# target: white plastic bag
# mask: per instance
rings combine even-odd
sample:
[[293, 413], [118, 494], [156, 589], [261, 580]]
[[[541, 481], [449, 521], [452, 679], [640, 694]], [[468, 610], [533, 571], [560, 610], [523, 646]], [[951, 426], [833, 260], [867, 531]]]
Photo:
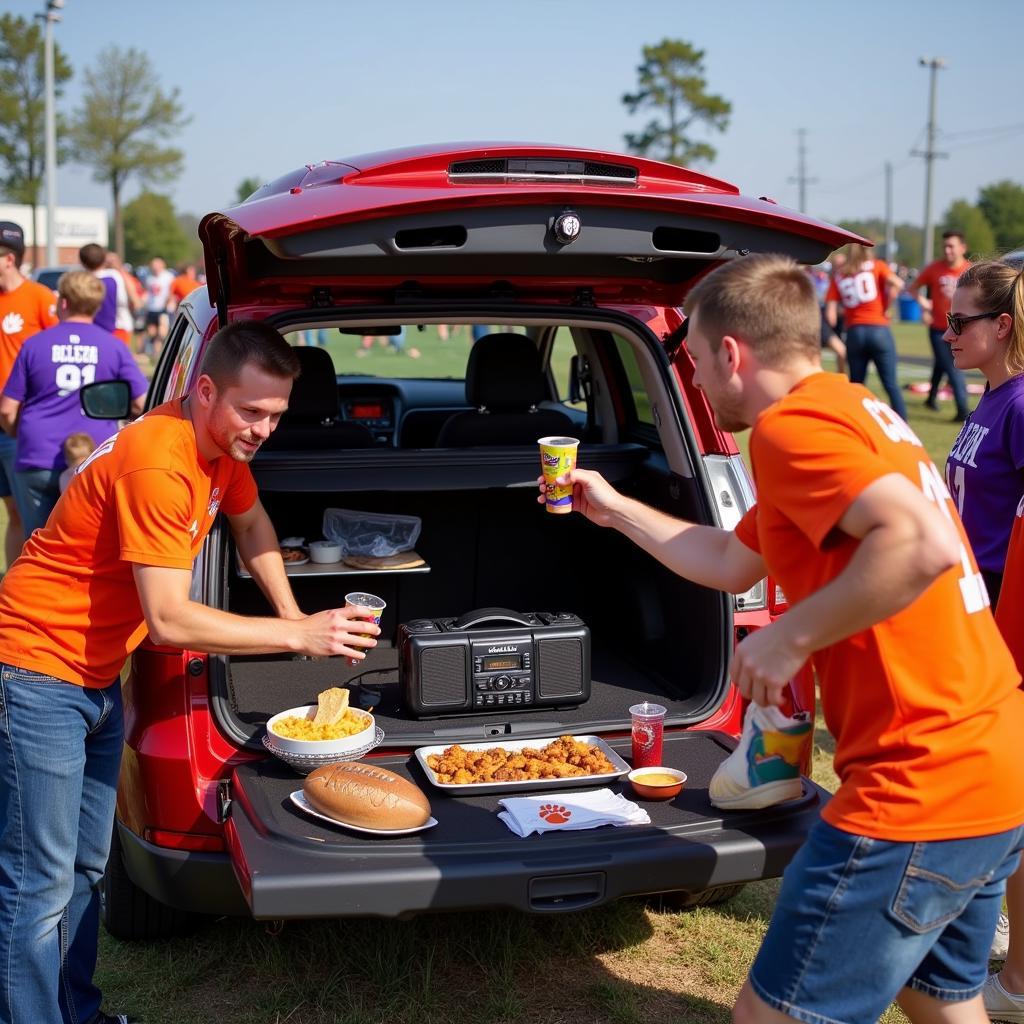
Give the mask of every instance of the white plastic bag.
[[396, 554], [412, 549], [421, 531], [421, 518], [413, 516], [377, 514], [364, 511], [341, 509], [325, 509], [322, 528], [325, 538], [341, 545], [343, 556], [352, 554], [382, 557]]

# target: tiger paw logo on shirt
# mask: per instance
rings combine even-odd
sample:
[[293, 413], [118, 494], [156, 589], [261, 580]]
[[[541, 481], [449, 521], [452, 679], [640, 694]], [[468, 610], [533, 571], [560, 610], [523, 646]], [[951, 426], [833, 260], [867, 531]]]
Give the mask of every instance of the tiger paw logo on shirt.
[[9, 312], [4, 317], [0, 329], [3, 333], [11, 335], [16, 335], [21, 333], [24, 327], [24, 319], [18, 312]]

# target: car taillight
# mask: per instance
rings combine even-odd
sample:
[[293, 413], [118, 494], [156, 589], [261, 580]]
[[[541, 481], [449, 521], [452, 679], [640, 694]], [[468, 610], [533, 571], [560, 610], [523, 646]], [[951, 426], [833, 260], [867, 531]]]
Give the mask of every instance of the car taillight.
[[224, 839], [220, 836], [187, 833], [151, 828], [147, 827], [144, 831], [143, 839], [155, 845], [172, 849], [207, 852], [222, 852], [227, 848]]
[[[742, 517], [755, 503], [754, 489], [741, 456], [706, 455], [703, 460], [710, 484], [719, 526], [725, 529], [734, 529]], [[763, 578], [746, 592], [734, 596], [734, 608], [738, 611], [752, 611], [765, 609], [768, 605], [768, 583]]]

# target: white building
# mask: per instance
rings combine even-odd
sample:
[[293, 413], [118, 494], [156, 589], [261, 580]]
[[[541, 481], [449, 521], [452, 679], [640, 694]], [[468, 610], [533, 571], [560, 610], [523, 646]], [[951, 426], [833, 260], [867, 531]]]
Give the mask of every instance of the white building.
[[[107, 210], [100, 207], [66, 207], [57, 207], [55, 214], [55, 236], [58, 265], [73, 265], [78, 263], [78, 250], [85, 244], [94, 242], [107, 248], [109, 238]], [[26, 267], [36, 264], [33, 253], [34, 240], [31, 207], [27, 205], [0, 204], [0, 219], [16, 223], [24, 230], [26, 249], [24, 260]], [[37, 207], [38, 245], [38, 265], [45, 264], [47, 239], [46, 207], [44, 202]]]

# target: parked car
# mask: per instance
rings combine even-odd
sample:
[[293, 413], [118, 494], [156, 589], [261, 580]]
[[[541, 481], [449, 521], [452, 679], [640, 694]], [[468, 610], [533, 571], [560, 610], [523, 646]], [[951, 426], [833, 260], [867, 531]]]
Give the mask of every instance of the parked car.
[[43, 267], [33, 270], [31, 277], [35, 281], [56, 292], [59, 280], [62, 275], [67, 272], [81, 269], [81, 266], [71, 265], [63, 265], [65, 266]]
[[[707, 782], [739, 737], [743, 704], [727, 677], [734, 642], [784, 610], [785, 598], [770, 579], [735, 598], [681, 580], [617, 533], [575, 516], [551, 516], [535, 502], [539, 435], [564, 432], [581, 439], [580, 464], [600, 471], [619, 488], [675, 516], [730, 527], [751, 504], [754, 492], [733, 438], [717, 428], [680, 341], [681, 303], [689, 287], [712, 267], [752, 252], [784, 252], [812, 265], [855, 236], [681, 167], [610, 153], [541, 145], [468, 145], [400, 150], [306, 166], [262, 187], [244, 203], [204, 217], [200, 227], [209, 284], [181, 303], [151, 384], [149, 408], [189, 390], [205, 345], [221, 325], [238, 318], [260, 317], [294, 340], [331, 328], [325, 347], [297, 347], [304, 367], [280, 426], [252, 464], [264, 503], [281, 537], [320, 538], [326, 508], [420, 517], [419, 568], [367, 575], [339, 566], [289, 565], [298, 603], [308, 612], [339, 605], [348, 590], [369, 589], [386, 599], [381, 641], [362, 664], [281, 656], [217, 656], [143, 643], [125, 671], [127, 741], [104, 905], [106, 927], [119, 938], [152, 938], [194, 923], [195, 915], [245, 914], [272, 919], [360, 915], [398, 917], [429, 911], [506, 907], [532, 912], [575, 911], [626, 896], [672, 892], [683, 905], [724, 899], [747, 881], [778, 875], [802, 842], [826, 795], [808, 779], [801, 799], [761, 811], [720, 812], [708, 803]], [[412, 755], [427, 745], [595, 734], [629, 758], [629, 706], [648, 699], [668, 708], [664, 759], [690, 776], [677, 799], [648, 804], [652, 825], [516, 837], [496, 816], [498, 794], [446, 794], [431, 788]], [[443, 658], [431, 679], [441, 712], [418, 718], [401, 699], [397, 642], [400, 624], [496, 608], [522, 613], [573, 613], [590, 629], [590, 698], [573, 706], [496, 707], [456, 714], [471, 668]], [[437, 828], [385, 840], [314, 822], [288, 802], [302, 779], [261, 745], [269, 716], [309, 702], [332, 685], [345, 685], [373, 712], [385, 738], [368, 758], [417, 782], [430, 798]], [[214, 528], [194, 567], [194, 599], [234, 613], [269, 614], [267, 603], [238, 562], [226, 526]], [[814, 709], [813, 681], [807, 669], [792, 683], [794, 705]], [[420, 357], [375, 344], [401, 337]]]

